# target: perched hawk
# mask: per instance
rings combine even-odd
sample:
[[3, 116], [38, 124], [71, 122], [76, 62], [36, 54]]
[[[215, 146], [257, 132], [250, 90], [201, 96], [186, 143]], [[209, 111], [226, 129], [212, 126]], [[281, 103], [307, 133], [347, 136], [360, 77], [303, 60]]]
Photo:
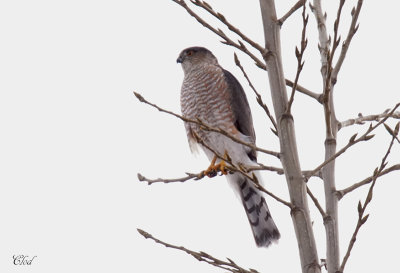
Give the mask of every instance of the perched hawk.
[[[221, 129], [246, 142], [255, 143], [255, 135], [253, 127], [251, 113], [248, 102], [242, 87], [235, 77], [219, 65], [217, 59], [208, 49], [201, 47], [190, 47], [182, 51], [176, 61], [182, 64], [184, 76], [181, 92], [181, 109], [184, 116], [191, 119], [198, 119], [210, 126]], [[257, 246], [269, 246], [271, 242], [276, 241], [280, 238], [280, 234], [272, 218], [265, 200], [260, 191], [255, 188], [250, 180], [238, 172], [228, 174], [225, 161], [216, 158], [215, 153], [228, 159], [235, 165], [252, 166], [256, 165], [256, 151], [248, 147], [238, 143], [219, 133], [202, 129], [198, 124], [186, 122], [185, 126], [190, 146], [192, 150], [198, 146], [202, 148], [212, 163], [205, 173], [210, 176], [219, 171], [227, 175], [228, 180], [239, 194], [248, 218]]]

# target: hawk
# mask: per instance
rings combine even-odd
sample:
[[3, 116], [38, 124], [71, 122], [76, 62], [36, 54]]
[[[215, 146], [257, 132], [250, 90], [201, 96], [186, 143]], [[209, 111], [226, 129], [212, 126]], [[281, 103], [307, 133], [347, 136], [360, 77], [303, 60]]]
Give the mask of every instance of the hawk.
[[[181, 63], [184, 74], [184, 78], [181, 91], [181, 108], [183, 116], [190, 119], [200, 120], [205, 124], [224, 130], [233, 136], [248, 143], [255, 143], [256, 139], [249, 105], [243, 89], [237, 79], [229, 72], [221, 67], [212, 52], [203, 47], [192, 47], [182, 50], [176, 62]], [[228, 173], [225, 160], [232, 162], [236, 166], [255, 166], [257, 157], [255, 150], [236, 142], [220, 133], [208, 131], [196, 123], [184, 122], [190, 147], [192, 151], [200, 145], [211, 162], [210, 166], [204, 173], [209, 176], [213, 176], [219, 171], [226, 175], [228, 181], [239, 194], [250, 224], [257, 246], [266, 247], [280, 238], [280, 234], [272, 218], [265, 200], [261, 193], [247, 177], [239, 172]], [[224, 155], [225, 161], [219, 158]], [[258, 177], [258, 173], [253, 173]]]

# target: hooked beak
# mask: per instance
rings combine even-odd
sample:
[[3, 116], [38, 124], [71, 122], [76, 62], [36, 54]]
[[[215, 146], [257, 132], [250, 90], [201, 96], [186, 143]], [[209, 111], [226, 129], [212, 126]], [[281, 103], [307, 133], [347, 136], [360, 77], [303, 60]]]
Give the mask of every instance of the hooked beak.
[[183, 57], [181, 56], [179, 56], [176, 61], [178, 62], [176, 63], [182, 63], [183, 61]]

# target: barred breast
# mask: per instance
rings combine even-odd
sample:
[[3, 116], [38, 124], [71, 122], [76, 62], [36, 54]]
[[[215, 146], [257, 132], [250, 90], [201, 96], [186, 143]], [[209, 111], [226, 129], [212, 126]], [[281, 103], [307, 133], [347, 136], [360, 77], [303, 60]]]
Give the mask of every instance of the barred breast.
[[[181, 91], [181, 107], [183, 116], [192, 119], [199, 119], [210, 126], [223, 129], [231, 133], [235, 130], [234, 125], [234, 118], [231, 106], [229, 103], [229, 98], [228, 87], [221, 67], [214, 65], [202, 65], [201, 67], [197, 67], [185, 75]], [[187, 123], [185, 125], [189, 141], [195, 141], [193, 134], [194, 133], [209, 145], [209, 132], [200, 129], [197, 124]]]

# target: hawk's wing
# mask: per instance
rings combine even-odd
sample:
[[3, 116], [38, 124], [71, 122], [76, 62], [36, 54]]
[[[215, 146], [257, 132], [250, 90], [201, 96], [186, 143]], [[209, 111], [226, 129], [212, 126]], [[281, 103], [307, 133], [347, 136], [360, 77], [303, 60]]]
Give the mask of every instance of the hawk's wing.
[[[230, 103], [232, 107], [233, 112], [235, 121], [235, 126], [242, 134], [250, 137], [252, 143], [255, 143], [256, 138], [254, 130], [251, 112], [246, 96], [242, 87], [236, 78], [227, 70], [223, 70], [224, 76], [228, 85], [228, 89], [230, 94]], [[250, 159], [256, 161], [256, 150], [251, 150], [248, 155], [249, 155]]]

